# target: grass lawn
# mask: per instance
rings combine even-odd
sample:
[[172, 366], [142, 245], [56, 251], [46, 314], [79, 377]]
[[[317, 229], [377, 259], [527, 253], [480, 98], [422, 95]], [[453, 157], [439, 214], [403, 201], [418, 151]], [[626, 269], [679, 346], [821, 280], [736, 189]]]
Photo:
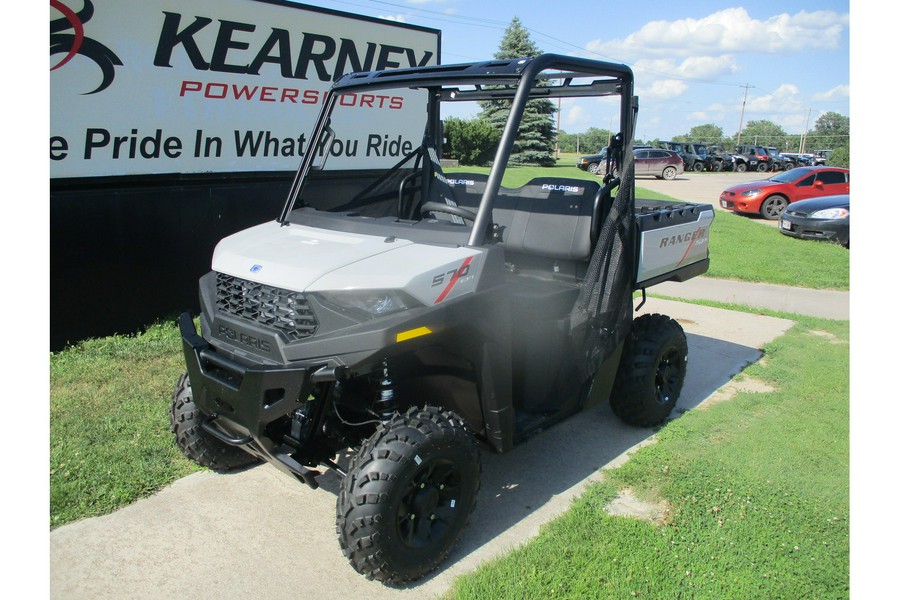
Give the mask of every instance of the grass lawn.
[[139, 336], [116, 336], [88, 341], [50, 356], [50, 523], [53, 527], [85, 517], [105, 514], [150, 494], [179, 478], [200, 468], [185, 459], [175, 446], [168, 428], [168, 410], [173, 386], [184, 369], [180, 338], [173, 323], [153, 326]]
[[717, 211], [710, 233], [710, 268], [706, 276], [711, 277], [821, 289], [848, 290], [850, 285], [850, 252], [838, 244], [795, 239], [781, 234], [776, 228], [757, 223], [753, 219], [726, 211]]
[[[848, 598], [849, 594], [849, 323], [800, 318], [797, 326], [767, 347], [764, 364], [751, 365], [742, 376], [763, 380], [776, 390], [768, 393], [745, 393], [709, 408], [695, 409], [665, 426], [658, 435], [658, 442], [637, 452], [622, 468], [607, 472], [603, 482], [592, 487], [563, 516], [545, 526], [535, 540], [457, 580], [450, 599], [527, 598]], [[604, 506], [626, 487], [639, 497], [667, 506], [667, 518], [659, 525], [629, 517], [607, 515]]]

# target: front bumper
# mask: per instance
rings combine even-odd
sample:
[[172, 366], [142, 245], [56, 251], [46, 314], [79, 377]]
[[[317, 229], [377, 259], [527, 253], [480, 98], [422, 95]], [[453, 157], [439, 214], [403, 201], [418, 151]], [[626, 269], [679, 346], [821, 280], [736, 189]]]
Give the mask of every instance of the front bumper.
[[277, 444], [268, 436], [267, 427], [294, 412], [307, 400], [316, 384], [336, 380], [336, 370], [323, 364], [304, 364], [288, 366], [245, 366], [219, 353], [197, 333], [190, 315], [184, 312], [178, 320], [194, 403], [207, 416], [202, 425], [203, 429], [223, 442], [242, 447], [249, 452], [267, 460], [312, 487], [316, 487], [315, 478], [319, 473], [306, 468], [292, 456], [299, 449]]
[[792, 215], [783, 214], [779, 221], [779, 229], [782, 234], [801, 239], [809, 239], [835, 242], [845, 246], [849, 245], [849, 223], [847, 219], [813, 219]]
[[747, 197], [727, 192], [723, 192], [720, 196], [719, 201], [719, 205], [722, 209], [745, 213], [757, 213], [760, 211], [761, 199], [759, 196], [753, 197]]

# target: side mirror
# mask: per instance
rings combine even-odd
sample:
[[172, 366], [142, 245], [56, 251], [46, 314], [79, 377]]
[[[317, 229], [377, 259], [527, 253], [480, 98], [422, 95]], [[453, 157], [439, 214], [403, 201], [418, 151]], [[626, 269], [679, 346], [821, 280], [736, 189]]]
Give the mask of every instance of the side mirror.
[[824, 184], [821, 180], [818, 180], [814, 181], [813, 186], [814, 188], [820, 190], [824, 189]]

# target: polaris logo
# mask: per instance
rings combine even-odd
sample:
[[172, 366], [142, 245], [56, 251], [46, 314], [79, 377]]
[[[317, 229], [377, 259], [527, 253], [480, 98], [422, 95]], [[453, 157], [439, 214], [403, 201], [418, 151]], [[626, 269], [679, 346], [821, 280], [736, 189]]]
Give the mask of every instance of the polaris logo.
[[561, 185], [553, 184], [542, 184], [541, 189], [551, 191], [562, 191], [566, 193], [580, 193], [585, 189], [580, 187], [574, 186]]
[[448, 179], [447, 182], [451, 185], [456, 185], [475, 186], [475, 180], [463, 179]]
[[269, 342], [261, 339], [238, 331], [219, 323], [218, 330], [219, 335], [233, 342], [236, 342], [248, 347], [265, 352], [271, 352], [271, 346]]
[[707, 229], [702, 227], [691, 233], [674, 235], [660, 239], [659, 248], [681, 245], [686, 243], [693, 244], [707, 237]]

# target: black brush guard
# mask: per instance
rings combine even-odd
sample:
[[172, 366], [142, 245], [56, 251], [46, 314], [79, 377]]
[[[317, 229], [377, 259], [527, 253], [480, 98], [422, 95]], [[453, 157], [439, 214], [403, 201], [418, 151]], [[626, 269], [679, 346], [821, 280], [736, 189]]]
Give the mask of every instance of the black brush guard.
[[301, 407], [317, 384], [336, 380], [335, 370], [320, 364], [305, 364], [287, 367], [275, 366], [245, 366], [222, 355], [198, 334], [190, 315], [184, 312], [178, 320], [194, 403], [207, 416], [201, 426], [208, 433], [226, 444], [242, 447], [250, 453], [261, 457], [313, 488], [319, 487], [315, 479], [321, 473], [303, 466], [294, 456], [298, 451], [296, 447], [275, 443], [267, 434], [267, 427], [272, 423], [289, 415]]

